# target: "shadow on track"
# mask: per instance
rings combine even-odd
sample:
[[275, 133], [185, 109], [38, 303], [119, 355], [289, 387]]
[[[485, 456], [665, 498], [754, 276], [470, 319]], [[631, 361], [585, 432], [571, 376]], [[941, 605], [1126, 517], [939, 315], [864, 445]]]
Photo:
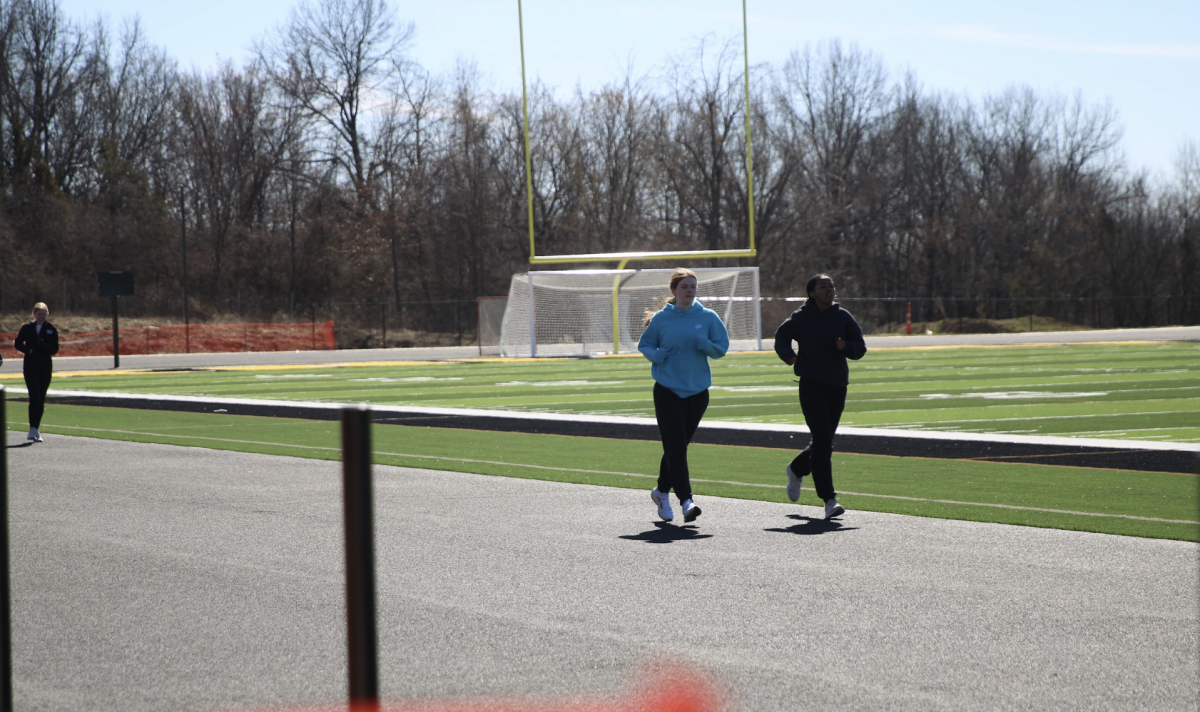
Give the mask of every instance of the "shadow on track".
[[618, 538], [634, 541], [642, 541], [653, 544], [667, 544], [677, 541], [697, 540], [712, 537], [712, 534], [701, 534], [695, 525], [677, 526], [664, 522], [654, 522], [655, 528], [635, 535], [622, 535]]
[[798, 520], [798, 523], [786, 528], [768, 528], [764, 530], [768, 532], [787, 533], [802, 535], [817, 535], [840, 531], [853, 531], [859, 527], [847, 527], [840, 521], [834, 519], [828, 520], [821, 518], [809, 517], [797, 514], [788, 515], [789, 519]]
[[28, 441], [23, 443], [6, 445], [6, 449], [13, 449], [30, 447], [36, 444], [32, 441]]

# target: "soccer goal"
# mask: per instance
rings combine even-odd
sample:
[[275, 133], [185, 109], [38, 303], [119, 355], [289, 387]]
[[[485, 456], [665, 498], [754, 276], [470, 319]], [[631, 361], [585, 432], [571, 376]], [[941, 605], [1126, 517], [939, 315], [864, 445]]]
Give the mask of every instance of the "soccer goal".
[[[570, 356], [635, 352], [646, 317], [663, 307], [670, 295], [668, 284], [672, 269], [535, 271], [514, 274], [503, 317], [500, 338], [500, 355], [509, 357]], [[732, 350], [761, 350], [761, 318], [759, 306], [759, 269], [755, 267], [731, 267], [727, 268], [697, 268], [698, 301], [721, 317], [730, 335]]]

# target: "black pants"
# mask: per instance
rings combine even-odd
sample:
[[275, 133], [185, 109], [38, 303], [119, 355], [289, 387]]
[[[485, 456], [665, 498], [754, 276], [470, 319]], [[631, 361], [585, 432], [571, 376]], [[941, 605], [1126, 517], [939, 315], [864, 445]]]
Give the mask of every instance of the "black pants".
[[24, 378], [29, 394], [28, 417], [31, 428], [40, 428], [41, 421], [44, 411], [45, 397], [52, 379], [52, 366], [48, 364], [40, 364], [34, 365], [26, 364], [23, 372]]
[[[804, 417], [811, 434], [810, 444], [791, 462], [793, 470], [800, 473], [811, 468], [812, 480], [818, 496], [824, 501], [836, 497], [832, 479], [832, 457], [834, 436], [844, 408], [847, 391], [845, 386], [832, 386], [802, 378], [799, 387], [799, 399]], [[804, 467], [806, 459], [809, 467]]]
[[682, 398], [669, 389], [656, 383], [653, 390], [656, 417], [663, 446], [664, 454], [661, 460], [657, 489], [666, 495], [672, 488], [681, 502], [692, 497], [689, 469], [687, 459], [687, 448], [708, 405], [709, 395], [707, 390], [686, 398]]

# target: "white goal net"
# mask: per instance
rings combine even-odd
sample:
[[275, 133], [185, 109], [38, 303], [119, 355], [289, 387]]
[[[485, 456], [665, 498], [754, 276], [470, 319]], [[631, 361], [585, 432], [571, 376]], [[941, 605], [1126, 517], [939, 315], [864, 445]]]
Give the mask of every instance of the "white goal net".
[[[641, 270], [596, 270], [536, 271], [515, 274], [512, 279], [500, 333], [500, 354], [509, 357], [589, 355], [603, 353], [630, 353], [636, 351], [646, 316], [662, 308], [671, 295], [668, 283], [673, 269], [645, 269]], [[730, 334], [731, 350], [761, 350], [761, 319], [759, 307], [759, 272], [757, 267], [697, 268], [698, 289], [697, 300], [720, 316]]]

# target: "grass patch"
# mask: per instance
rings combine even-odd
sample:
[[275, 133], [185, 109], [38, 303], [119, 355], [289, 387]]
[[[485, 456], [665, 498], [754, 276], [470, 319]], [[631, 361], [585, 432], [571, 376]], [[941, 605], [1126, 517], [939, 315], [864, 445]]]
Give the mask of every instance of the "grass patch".
[[[840, 454], [835, 455], [835, 482], [843, 502], [852, 509], [1200, 542], [1200, 476], [1019, 464]], [[373, 427], [375, 463], [637, 489], [652, 488], [661, 452], [659, 444], [652, 442], [382, 425]], [[332, 460], [340, 460], [339, 423], [332, 422], [54, 405], [43, 432], [49, 436], [58, 434]], [[690, 455], [697, 496], [721, 496], [785, 503], [782, 470], [792, 453], [782, 450], [695, 444]], [[799, 503], [815, 507], [821, 504], [807, 485]], [[25, 425], [10, 408], [11, 428], [24, 431]]]
[[[1200, 343], [1155, 343], [1151, 344], [1080, 344], [1004, 347], [906, 348], [871, 350], [863, 360], [853, 363], [844, 426], [1158, 440], [1200, 444]], [[604, 415], [653, 416], [651, 368], [643, 358], [637, 356], [580, 360], [489, 360], [325, 366], [217, 368], [185, 372], [112, 372], [56, 375], [53, 389], [425, 406]], [[802, 424], [793, 373], [771, 353], [741, 353], [714, 362], [709, 420]], [[13, 385], [20, 387], [20, 374], [12, 374]]]

